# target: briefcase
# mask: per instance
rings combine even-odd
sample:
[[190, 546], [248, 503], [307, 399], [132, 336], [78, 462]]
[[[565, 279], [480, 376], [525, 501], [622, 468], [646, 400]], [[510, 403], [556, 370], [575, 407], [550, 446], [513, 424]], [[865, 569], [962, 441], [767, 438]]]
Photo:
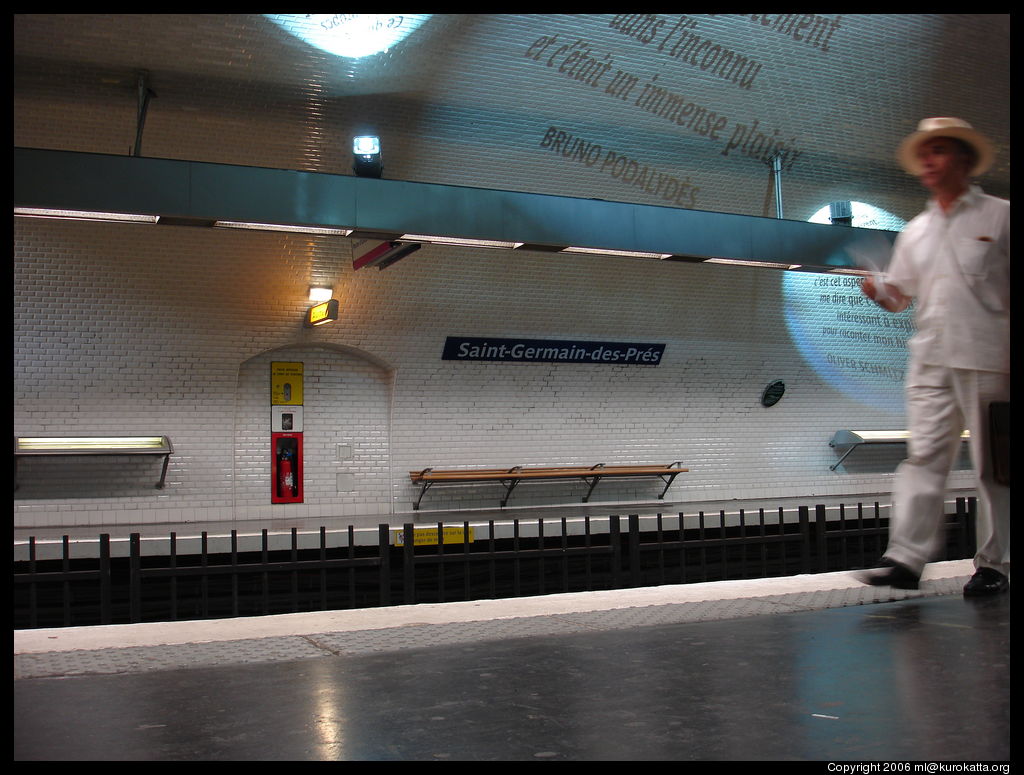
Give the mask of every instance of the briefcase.
[[1009, 401], [1003, 402], [991, 402], [989, 409], [989, 426], [992, 461], [995, 481], [999, 484], [1009, 487], [1010, 481], [1009, 436]]

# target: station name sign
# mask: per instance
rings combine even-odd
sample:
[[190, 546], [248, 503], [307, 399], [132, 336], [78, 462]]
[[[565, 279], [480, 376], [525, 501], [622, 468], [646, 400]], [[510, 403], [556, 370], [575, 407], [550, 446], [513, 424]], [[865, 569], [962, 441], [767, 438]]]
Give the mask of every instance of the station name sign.
[[470, 361], [601, 364], [610, 365], [659, 365], [664, 352], [665, 344], [521, 339], [482, 337], [457, 337], [449, 336], [446, 340], [442, 356], [442, 360]]

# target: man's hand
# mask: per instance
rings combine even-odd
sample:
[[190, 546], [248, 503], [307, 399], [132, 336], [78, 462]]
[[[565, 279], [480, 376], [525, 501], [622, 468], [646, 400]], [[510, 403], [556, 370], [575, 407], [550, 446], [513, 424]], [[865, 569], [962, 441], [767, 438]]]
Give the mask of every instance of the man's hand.
[[880, 279], [876, 281], [875, 277], [867, 276], [861, 281], [861, 290], [864, 295], [886, 310], [895, 313], [902, 312], [910, 306], [911, 298], [902, 294], [895, 286], [887, 283]]

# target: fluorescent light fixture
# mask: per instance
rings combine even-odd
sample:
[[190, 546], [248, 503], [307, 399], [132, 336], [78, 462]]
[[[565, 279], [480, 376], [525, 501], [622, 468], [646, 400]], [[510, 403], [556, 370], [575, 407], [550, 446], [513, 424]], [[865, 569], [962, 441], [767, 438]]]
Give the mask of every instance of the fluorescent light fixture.
[[718, 258], [708, 258], [703, 263], [710, 263], [732, 265], [757, 267], [762, 268], [783, 269], [788, 270], [800, 268], [803, 265], [797, 264], [779, 263]]
[[592, 248], [571, 246], [565, 248], [559, 252], [570, 253], [606, 255], [620, 257], [628, 257], [658, 259], [665, 259], [670, 257], [674, 254], [668, 253], [659, 253], [636, 251], [620, 250], [597, 248]]
[[216, 221], [213, 226], [228, 228], [282, 232], [286, 232], [325, 235], [348, 236], [352, 230], [343, 228], [297, 225], [253, 222], [221, 221]]
[[519, 247], [524, 243], [516, 242], [489, 240], [482, 240], [469, 238], [449, 237], [415, 234], [404, 234], [399, 239], [412, 242], [421, 242], [435, 244], [453, 245], [471, 247], [515, 249]]
[[321, 302], [330, 300], [333, 296], [333, 287], [314, 286], [309, 288], [309, 300], [312, 301]]
[[14, 207], [14, 212], [16, 216], [90, 221], [156, 223], [159, 216], [137, 214], [72, 210], [43, 208]]
[[38, 437], [18, 438], [18, 451], [36, 451], [59, 450], [66, 451], [74, 449], [86, 452], [99, 449], [105, 450], [118, 449], [130, 450], [135, 449], [161, 449], [166, 447], [164, 437], [88, 437], [66, 438]]
[[869, 276], [875, 273], [865, 269], [858, 269], [845, 267], [836, 268], [827, 270], [826, 273], [843, 274], [848, 275]]

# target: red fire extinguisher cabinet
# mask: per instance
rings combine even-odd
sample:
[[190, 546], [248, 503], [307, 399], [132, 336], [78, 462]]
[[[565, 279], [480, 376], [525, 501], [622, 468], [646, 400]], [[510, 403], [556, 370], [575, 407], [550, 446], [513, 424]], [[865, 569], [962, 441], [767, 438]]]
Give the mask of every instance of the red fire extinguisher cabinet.
[[303, 499], [302, 477], [303, 469], [302, 433], [292, 432], [274, 432], [272, 436], [272, 447], [271, 464], [272, 468], [271, 487], [271, 503], [301, 503]]

